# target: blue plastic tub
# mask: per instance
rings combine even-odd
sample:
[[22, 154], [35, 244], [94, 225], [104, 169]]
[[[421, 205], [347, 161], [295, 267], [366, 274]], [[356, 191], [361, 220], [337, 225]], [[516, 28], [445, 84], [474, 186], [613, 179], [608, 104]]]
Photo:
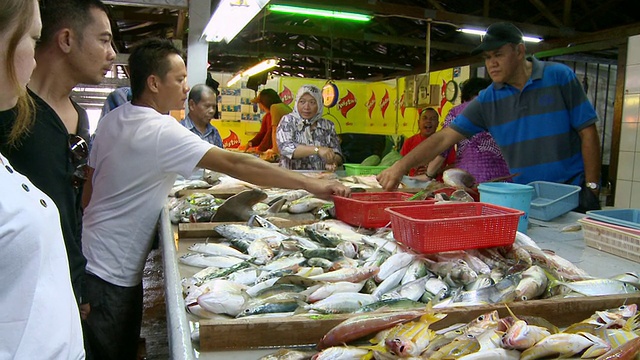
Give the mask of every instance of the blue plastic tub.
[[526, 234], [528, 226], [528, 217], [532, 197], [534, 190], [532, 186], [512, 183], [488, 182], [479, 184], [478, 189], [480, 193], [480, 202], [483, 202], [506, 207], [523, 211], [524, 213], [520, 218], [518, 224], [518, 231]]
[[528, 184], [533, 187], [535, 191], [531, 203], [531, 208], [529, 214], [530, 217], [538, 220], [549, 221], [574, 209], [579, 205], [579, 195], [581, 188], [580, 186], [541, 181], [536, 181]]
[[636, 229], [640, 229], [640, 209], [611, 209], [607, 210], [597, 210], [587, 211], [587, 215], [591, 218], [601, 221], [613, 224]]

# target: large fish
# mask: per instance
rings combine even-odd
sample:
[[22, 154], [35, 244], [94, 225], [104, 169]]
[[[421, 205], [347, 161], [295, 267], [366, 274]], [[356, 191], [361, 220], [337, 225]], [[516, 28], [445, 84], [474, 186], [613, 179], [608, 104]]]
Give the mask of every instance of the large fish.
[[377, 332], [383, 330], [390, 328], [396, 325], [416, 318], [424, 314], [424, 311], [409, 311], [405, 312], [401, 312], [381, 314], [369, 314], [352, 317], [340, 323], [325, 334], [318, 344], [318, 349], [322, 350], [329, 347], [347, 343], [352, 341]]
[[287, 238], [288, 236], [277, 231], [272, 230], [260, 227], [252, 227], [240, 224], [226, 224], [222, 225], [218, 225], [213, 229], [222, 236], [228, 239], [234, 239], [239, 238], [251, 241], [261, 238], [267, 240], [270, 244], [281, 242]]
[[214, 243], [194, 243], [188, 247], [188, 250], [202, 253], [210, 255], [225, 256], [231, 256], [246, 260], [252, 257], [239, 251], [226, 245]]
[[254, 216], [253, 206], [259, 202], [264, 200], [267, 198], [267, 194], [263, 191], [259, 189], [250, 189], [238, 193], [230, 197], [218, 207], [216, 212], [211, 221], [216, 222], [247, 221], [253, 214]]
[[453, 187], [460, 188], [472, 188], [476, 183], [476, 179], [468, 172], [464, 170], [457, 168], [451, 168], [444, 171], [442, 177], [445, 184]]
[[357, 293], [335, 293], [326, 298], [312, 304], [304, 306], [304, 310], [314, 311], [326, 314], [350, 313], [355, 311], [361, 307], [375, 302], [378, 299], [373, 295]]

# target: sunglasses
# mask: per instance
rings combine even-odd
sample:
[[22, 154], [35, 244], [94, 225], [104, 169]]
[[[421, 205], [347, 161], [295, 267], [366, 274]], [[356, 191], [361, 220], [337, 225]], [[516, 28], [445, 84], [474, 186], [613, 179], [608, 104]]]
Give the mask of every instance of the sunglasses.
[[79, 136], [71, 133], [68, 137], [68, 141], [69, 149], [73, 158], [74, 162], [85, 162], [88, 156], [89, 151], [87, 142], [83, 138]]
[[87, 142], [81, 137], [71, 133], [68, 137], [68, 143], [71, 161], [75, 168], [71, 181], [73, 186], [77, 188], [83, 185], [86, 180], [86, 162], [89, 151]]

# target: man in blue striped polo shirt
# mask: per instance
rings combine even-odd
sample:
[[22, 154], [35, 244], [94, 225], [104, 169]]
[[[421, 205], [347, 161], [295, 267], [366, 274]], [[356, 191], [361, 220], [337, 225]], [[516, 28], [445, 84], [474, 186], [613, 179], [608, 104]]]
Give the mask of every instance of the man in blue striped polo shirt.
[[575, 75], [567, 66], [557, 63], [540, 61], [527, 55], [520, 30], [511, 23], [497, 23], [490, 26], [480, 45], [472, 53], [482, 53], [487, 71], [494, 83], [485, 90], [452, 122], [451, 126], [431, 136], [393, 166], [380, 174], [377, 179], [386, 190], [395, 188], [404, 174], [411, 168], [427, 163], [438, 154], [464, 138], [486, 130], [490, 132], [500, 147], [514, 177], [515, 182], [524, 184], [538, 180], [580, 185], [586, 190], [581, 192], [580, 211], [600, 208], [598, 198], [600, 175], [600, 145], [596, 125], [597, 115]]

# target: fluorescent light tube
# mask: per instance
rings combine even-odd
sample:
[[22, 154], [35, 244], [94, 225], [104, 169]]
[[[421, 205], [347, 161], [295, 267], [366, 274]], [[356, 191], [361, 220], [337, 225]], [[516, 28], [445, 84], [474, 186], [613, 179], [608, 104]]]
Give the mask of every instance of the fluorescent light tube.
[[238, 72], [227, 84], [227, 87], [230, 87], [235, 84], [239, 81], [244, 77], [249, 77], [273, 68], [277, 66], [279, 60], [275, 59], [267, 59], [257, 64], [246, 70]]
[[232, 79], [227, 82], [227, 87], [230, 87], [237, 83], [237, 82], [241, 80], [242, 76], [242, 74], [241, 73], [237, 73]]
[[269, 5], [269, 11], [276, 12], [284, 13], [305, 15], [322, 17], [346, 20], [365, 22], [372, 20], [372, 16], [364, 14], [346, 12], [327, 10], [308, 8], [290, 6], [282, 5]]
[[[487, 33], [486, 32], [485, 30], [472, 29], [468, 28], [460, 28], [462, 29], [458, 29], [458, 31], [469, 34], [483, 36]], [[523, 36], [523, 41], [527, 42], [536, 43], [543, 41], [543, 39], [538, 37]]]
[[274, 59], [267, 59], [242, 72], [242, 76], [252, 76], [254, 75], [273, 68], [273, 67], [277, 66], [278, 62], [278, 60]]
[[231, 42], [240, 31], [268, 4], [270, 0], [221, 0], [218, 6], [214, 12], [205, 28], [202, 36], [209, 42], [219, 42], [224, 41], [227, 43]]

